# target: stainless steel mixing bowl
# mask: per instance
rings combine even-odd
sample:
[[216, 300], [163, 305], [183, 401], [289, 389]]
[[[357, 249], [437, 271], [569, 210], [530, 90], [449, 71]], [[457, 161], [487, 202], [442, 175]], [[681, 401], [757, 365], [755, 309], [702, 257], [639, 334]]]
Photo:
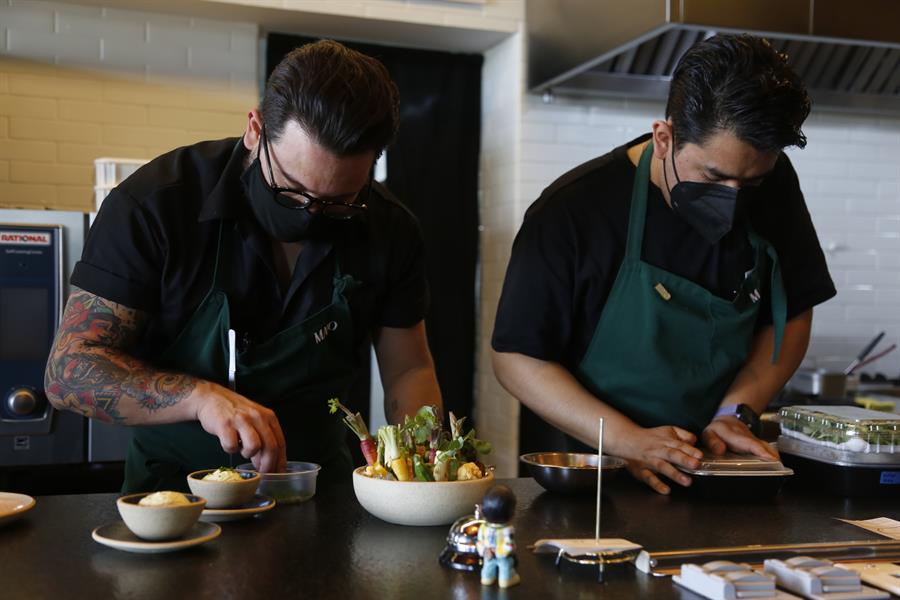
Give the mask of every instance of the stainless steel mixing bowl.
[[[592, 492], [596, 493], [598, 456], [594, 454], [561, 452], [526, 453], [519, 458], [526, 464], [532, 477], [544, 488], [554, 492], [574, 494]], [[603, 456], [602, 467], [604, 482], [609, 481], [625, 468], [625, 460], [615, 457]]]

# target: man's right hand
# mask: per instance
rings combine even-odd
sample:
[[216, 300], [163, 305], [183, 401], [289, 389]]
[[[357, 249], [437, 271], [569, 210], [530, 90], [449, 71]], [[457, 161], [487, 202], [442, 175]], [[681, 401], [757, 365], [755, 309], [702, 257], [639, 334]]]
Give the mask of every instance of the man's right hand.
[[283, 472], [286, 467], [286, 445], [285, 438], [275, 413], [270, 409], [254, 402], [222, 386], [207, 381], [198, 384], [189, 401], [194, 400], [196, 407], [196, 418], [202, 426], [204, 430], [218, 438], [224, 451], [230, 453], [239, 453], [245, 458], [250, 459], [256, 469], [262, 472]]
[[656, 475], [660, 474], [685, 487], [691, 485], [691, 478], [676, 467], [680, 466], [691, 469], [699, 468], [703, 452], [695, 447], [697, 437], [689, 431], [673, 426], [664, 426], [653, 428], [642, 428], [636, 425], [633, 429], [623, 432], [621, 444], [617, 444], [616, 455], [625, 459], [630, 473], [636, 478], [642, 481], [659, 493], [669, 494], [671, 489]]

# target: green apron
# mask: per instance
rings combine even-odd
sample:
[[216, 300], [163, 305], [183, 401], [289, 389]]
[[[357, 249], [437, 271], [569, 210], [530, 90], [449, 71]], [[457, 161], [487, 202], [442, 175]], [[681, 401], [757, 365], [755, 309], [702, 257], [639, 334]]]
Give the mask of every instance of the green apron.
[[[268, 340], [238, 353], [236, 359], [236, 392], [275, 410], [286, 439], [288, 459], [314, 462], [322, 465], [321, 477], [335, 479], [352, 472], [352, 461], [345, 441], [346, 433], [342, 421], [328, 413], [327, 398], [344, 396], [352, 380], [354, 355], [352, 319], [347, 295], [358, 283], [349, 275], [341, 274], [340, 261], [336, 260], [331, 304], [301, 322], [279, 332]], [[186, 490], [186, 475], [195, 470], [229, 465], [230, 457], [222, 449], [217, 437], [206, 433], [197, 421], [136, 427], [126, 461], [123, 493], [164, 489]], [[160, 367], [185, 373], [227, 386], [228, 344], [227, 339], [230, 322], [228, 295], [228, 250], [232, 239], [220, 221], [216, 259], [211, 289], [170, 347], [152, 362]]]
[[700, 285], [641, 260], [652, 146], [652, 141], [642, 154], [633, 185], [625, 256], [588, 348], [575, 373], [579, 381], [596, 396], [644, 427], [675, 425], [699, 434], [710, 421], [739, 370], [747, 359], [753, 339], [763, 274], [770, 274], [770, 296], [775, 333], [774, 364], [779, 353], [786, 319], [786, 301], [776, 252], [770, 244], [754, 233], [747, 222], [749, 239], [755, 252], [755, 262], [735, 300], [729, 301], [715, 295]]

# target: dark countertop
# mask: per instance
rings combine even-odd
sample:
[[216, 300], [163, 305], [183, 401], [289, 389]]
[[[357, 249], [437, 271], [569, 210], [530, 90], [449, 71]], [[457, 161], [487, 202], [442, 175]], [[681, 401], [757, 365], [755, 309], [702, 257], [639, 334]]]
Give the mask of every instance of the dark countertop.
[[[626, 566], [608, 566], [605, 584], [596, 583], [596, 567], [564, 564], [557, 570], [553, 555], [536, 555], [526, 548], [537, 539], [551, 537], [593, 537], [594, 505], [592, 497], [564, 497], [544, 492], [532, 479], [504, 480], [518, 496], [516, 523], [521, 585], [502, 592], [495, 586], [482, 589], [477, 573], [456, 572], [439, 566], [438, 559], [449, 527], [414, 528], [388, 524], [364, 512], [349, 485], [322, 490], [308, 503], [279, 507], [257, 518], [224, 524], [221, 536], [210, 543], [184, 551], [157, 555], [130, 554], [102, 546], [90, 539], [93, 528], [119, 520], [113, 493], [38, 497], [36, 507], [23, 518], [0, 529], [0, 596], [5, 600], [24, 598], [329, 598], [425, 599], [440, 598], [695, 598], [674, 586], [669, 578], [651, 577]], [[623, 537], [655, 550], [748, 544], [884, 539], [832, 518], [862, 519], [880, 516], [900, 518], [896, 500], [848, 499], [788, 489], [769, 502], [717, 502], [680, 494], [664, 498], [626, 477], [604, 487], [602, 536]]]

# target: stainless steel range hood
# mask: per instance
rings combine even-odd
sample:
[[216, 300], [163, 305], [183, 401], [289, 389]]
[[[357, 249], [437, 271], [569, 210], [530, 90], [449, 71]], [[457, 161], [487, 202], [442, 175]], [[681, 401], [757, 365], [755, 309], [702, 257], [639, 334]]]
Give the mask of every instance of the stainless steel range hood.
[[790, 64], [807, 84], [816, 108], [896, 114], [900, 112], [900, 0], [691, 0], [527, 0], [528, 60], [529, 86], [532, 92], [559, 95], [666, 99], [670, 76], [680, 56], [695, 42], [719, 32], [749, 32], [767, 37], [777, 49], [788, 54]]

